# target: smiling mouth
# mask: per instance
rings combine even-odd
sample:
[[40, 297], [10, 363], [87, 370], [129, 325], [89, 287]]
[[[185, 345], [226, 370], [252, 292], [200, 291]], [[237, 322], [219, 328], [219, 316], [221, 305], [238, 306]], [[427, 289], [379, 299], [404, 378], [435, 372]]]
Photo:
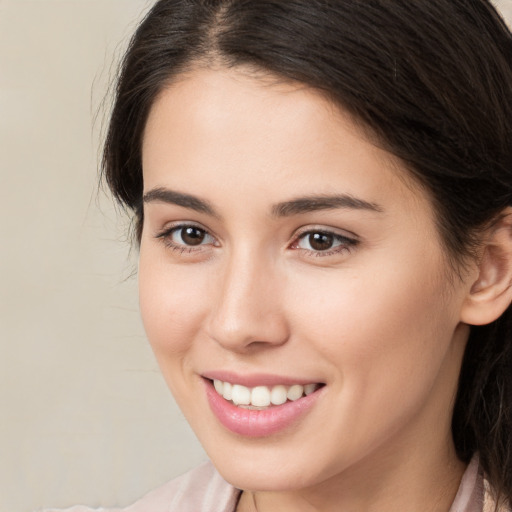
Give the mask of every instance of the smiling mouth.
[[218, 395], [222, 396], [226, 401], [230, 402], [240, 408], [255, 410], [265, 410], [274, 406], [278, 406], [291, 401], [296, 401], [303, 397], [308, 396], [325, 385], [321, 383], [312, 383], [304, 385], [298, 384], [294, 384], [289, 386], [283, 385], [248, 387], [241, 385], [215, 379], [211, 381]]

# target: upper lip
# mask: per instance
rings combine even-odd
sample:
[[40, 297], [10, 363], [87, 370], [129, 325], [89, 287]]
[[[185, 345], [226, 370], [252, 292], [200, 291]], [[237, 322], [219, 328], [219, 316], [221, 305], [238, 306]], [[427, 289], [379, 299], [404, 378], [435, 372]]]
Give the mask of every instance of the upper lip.
[[200, 375], [204, 378], [211, 380], [219, 380], [224, 382], [228, 382], [232, 384], [239, 384], [251, 388], [258, 386], [269, 386], [281, 385], [290, 386], [296, 384], [304, 385], [309, 384], [317, 384], [322, 383], [317, 380], [284, 376], [273, 374], [260, 373], [246, 374], [243, 375], [238, 373], [226, 370], [213, 370], [204, 372]]

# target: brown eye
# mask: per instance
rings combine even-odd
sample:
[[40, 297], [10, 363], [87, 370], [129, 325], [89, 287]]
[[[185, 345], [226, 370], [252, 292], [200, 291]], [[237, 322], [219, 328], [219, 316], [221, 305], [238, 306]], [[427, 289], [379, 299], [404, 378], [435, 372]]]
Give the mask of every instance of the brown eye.
[[206, 232], [198, 227], [190, 226], [177, 230], [175, 235], [177, 238], [181, 238], [181, 242], [185, 244], [185, 245], [194, 246], [200, 245], [205, 240], [206, 236]]
[[294, 248], [301, 249], [316, 255], [330, 255], [335, 253], [339, 253], [350, 250], [354, 246], [358, 244], [357, 240], [350, 238], [334, 232], [312, 230], [307, 232], [302, 233], [295, 245]]
[[165, 246], [184, 252], [200, 251], [204, 249], [208, 246], [214, 247], [218, 246], [216, 239], [205, 229], [195, 225], [187, 224], [180, 225], [171, 227], [156, 235], [156, 237], [164, 241]]
[[332, 248], [335, 240], [334, 235], [327, 233], [316, 232], [318, 233], [311, 233], [307, 236], [308, 240], [308, 243], [312, 250], [321, 251], [328, 250]]

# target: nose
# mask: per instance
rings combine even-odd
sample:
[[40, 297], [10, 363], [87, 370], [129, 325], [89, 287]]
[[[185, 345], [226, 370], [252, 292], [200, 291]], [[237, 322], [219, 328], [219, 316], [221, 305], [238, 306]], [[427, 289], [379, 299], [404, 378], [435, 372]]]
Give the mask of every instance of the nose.
[[274, 264], [250, 254], [236, 254], [224, 263], [224, 267], [216, 282], [220, 283], [210, 314], [208, 325], [208, 333], [211, 339], [230, 351], [238, 352], [275, 347], [284, 344], [290, 335], [280, 288], [284, 285], [280, 280]]

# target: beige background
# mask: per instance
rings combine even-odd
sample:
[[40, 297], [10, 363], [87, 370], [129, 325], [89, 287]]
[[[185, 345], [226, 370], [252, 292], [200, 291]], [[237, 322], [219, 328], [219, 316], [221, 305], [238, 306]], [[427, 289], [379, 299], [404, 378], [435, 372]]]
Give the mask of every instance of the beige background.
[[[151, 488], [196, 465], [205, 456], [166, 389], [147, 344], [138, 315], [135, 276], [136, 254], [130, 255], [125, 236], [127, 221], [113, 209], [108, 197], [96, 193], [96, 173], [101, 132], [101, 105], [113, 69], [112, 63], [121, 52], [137, 20], [154, 1], [150, 0], [0, 0], [0, 412], [0, 512], [22, 512], [45, 506], [67, 506], [78, 503], [107, 506], [128, 504]], [[498, 4], [512, 20], [512, 0], [500, 0]]]

